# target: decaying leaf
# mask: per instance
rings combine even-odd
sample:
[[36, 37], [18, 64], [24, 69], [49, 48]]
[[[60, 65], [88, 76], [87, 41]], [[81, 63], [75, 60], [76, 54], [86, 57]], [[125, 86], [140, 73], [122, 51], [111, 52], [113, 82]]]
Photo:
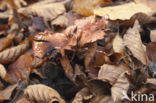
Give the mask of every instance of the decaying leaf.
[[5, 0], [12, 8], [16, 9], [17, 7], [17, 9], [22, 7], [22, 5], [27, 5], [26, 1], [22, 0]]
[[146, 52], [149, 59], [149, 60], [154, 61], [156, 61], [156, 42], [152, 42], [148, 43], [148, 45], [146, 47]]
[[17, 101], [15, 102], [18, 103], [36, 103], [34, 101], [30, 101], [26, 98], [24, 96]]
[[156, 85], [156, 79], [154, 78], [150, 78], [148, 79], [147, 79], [146, 83], [150, 83]]
[[139, 31], [141, 29], [139, 24], [138, 21], [136, 21], [133, 27], [134, 28], [129, 28], [127, 32], [124, 36], [124, 43], [130, 50], [134, 56], [135, 57], [139, 60], [144, 64], [146, 64], [144, 65], [148, 64], [148, 60], [147, 56], [145, 52], [143, 43], [142, 43]]
[[127, 3], [125, 4], [112, 7], [107, 7], [95, 9], [94, 12], [95, 15], [103, 16], [105, 15], [109, 15], [110, 20], [115, 20], [119, 19], [122, 20], [126, 20], [130, 19], [133, 15], [140, 12], [142, 13], [149, 14], [153, 12], [152, 9], [142, 4], [136, 4], [133, 2], [129, 3]]
[[51, 103], [56, 102], [61, 103], [65, 103], [65, 102], [61, 97], [57, 91], [49, 87], [42, 84], [36, 84], [38, 85], [33, 85], [29, 86], [25, 89], [24, 94], [31, 100], [35, 100], [39, 102]]
[[88, 100], [92, 98], [93, 96], [90, 92], [88, 88], [84, 88], [80, 90], [75, 96], [72, 102], [73, 103], [83, 103], [84, 100]]
[[156, 42], [156, 30], [151, 30], [150, 33], [150, 38], [152, 42]]
[[6, 48], [11, 44], [14, 37], [15, 37], [14, 33], [13, 35], [11, 34], [6, 37], [1, 39], [0, 40], [0, 51], [4, 50]]
[[26, 16], [29, 15], [36, 15], [40, 17], [42, 17], [46, 20], [49, 21], [47, 20], [52, 20], [56, 18], [58, 15], [62, 14], [66, 11], [64, 6], [63, 3], [46, 3], [42, 4], [43, 3], [39, 4], [34, 4], [28, 7], [19, 9], [18, 12]]
[[67, 56], [65, 56], [60, 59], [61, 64], [65, 71], [67, 77], [71, 79], [71, 80], [75, 79], [72, 77], [74, 77], [73, 73], [73, 69]]
[[124, 52], [124, 46], [123, 39], [118, 35], [117, 34], [113, 41], [113, 45], [112, 43], [114, 52], [117, 52], [123, 54]]
[[51, 25], [54, 26], [58, 26], [63, 27], [63, 28], [67, 26], [69, 21], [68, 20], [66, 16], [64, 15], [60, 15], [60, 16], [55, 19], [56, 20], [51, 21]]
[[111, 89], [112, 97], [114, 101], [114, 102], [121, 101], [123, 99], [125, 98], [123, 98], [125, 95], [125, 93], [126, 95], [129, 88], [129, 82], [125, 75], [125, 71], [124, 73], [121, 73], [120, 75], [113, 86], [112, 87]]
[[6, 69], [5, 68], [1, 63], [0, 65], [0, 76], [3, 80], [4, 79], [7, 73]]
[[23, 43], [25, 44], [21, 44], [15, 47], [9, 48], [1, 52], [0, 53], [0, 63], [7, 63], [11, 61], [13, 61], [21, 54], [26, 50], [27, 50], [27, 49], [29, 45], [29, 41], [27, 40]]
[[98, 97], [92, 99], [90, 103], [114, 103], [114, 102], [111, 96], [101, 95], [100, 96], [96, 96]]
[[17, 60], [8, 66], [8, 73], [5, 79], [7, 81], [11, 83], [16, 83], [20, 81], [27, 80], [29, 79], [29, 76], [31, 71], [33, 58], [32, 58], [31, 54], [27, 53], [24, 53], [26, 54], [20, 56]]
[[17, 85], [18, 84], [13, 84], [15, 85], [11, 85], [4, 89], [5, 90], [0, 91], [0, 101], [3, 100], [9, 100], [11, 96], [13, 91], [16, 89]]
[[126, 70], [121, 66], [117, 66], [105, 64], [102, 66], [101, 67], [101, 68], [98, 74], [98, 79], [108, 82], [113, 85], [121, 74], [122, 73]]
[[93, 9], [100, 4], [103, 3], [103, 5], [106, 5], [111, 3], [111, 0], [75, 0], [74, 2], [73, 9], [75, 12], [79, 14], [84, 16], [88, 16], [93, 15]]
[[92, 61], [96, 51], [97, 46], [97, 42], [96, 42], [92, 44], [91, 43], [88, 47], [88, 51], [87, 49], [84, 61], [85, 68], [89, 71], [90, 65], [91, 65], [91, 61]]

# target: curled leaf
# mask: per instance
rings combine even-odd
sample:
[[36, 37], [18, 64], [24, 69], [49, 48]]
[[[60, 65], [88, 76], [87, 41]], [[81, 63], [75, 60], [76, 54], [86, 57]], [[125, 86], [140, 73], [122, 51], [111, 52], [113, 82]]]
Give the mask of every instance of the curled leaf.
[[5, 68], [1, 63], [0, 65], [0, 76], [3, 80], [4, 79], [7, 73], [6, 69]]
[[139, 31], [141, 29], [138, 21], [136, 21], [133, 27], [134, 28], [129, 28], [127, 32], [124, 36], [124, 44], [129, 48], [133, 55], [135, 57], [139, 60], [144, 64], [146, 64], [144, 65], [148, 64], [148, 60], [147, 56], [145, 52], [143, 43], [142, 43]]
[[156, 42], [156, 30], [151, 30], [150, 33], [150, 38], [152, 42]]
[[51, 103], [56, 102], [61, 103], [65, 103], [65, 102], [61, 97], [57, 91], [55, 90], [54, 89], [42, 84], [36, 84], [38, 85], [33, 85], [29, 86], [25, 89], [24, 94], [26, 96], [31, 100], [35, 100], [39, 102], [46, 102]]
[[18, 84], [13, 84], [15, 85], [11, 85], [4, 89], [5, 90], [0, 91], [0, 101], [3, 100], [9, 100], [11, 98], [12, 92], [16, 89], [17, 85]]
[[9, 48], [1, 52], [0, 53], [0, 63], [7, 63], [13, 61], [21, 54], [26, 50], [27, 50], [28, 46], [29, 46], [29, 42], [27, 40], [23, 43], [25, 44], [21, 44], [15, 47]]
[[14, 37], [15, 37], [14, 33], [12, 36], [11, 34], [6, 37], [1, 39], [0, 40], [0, 51], [4, 50], [6, 48], [11, 44]]

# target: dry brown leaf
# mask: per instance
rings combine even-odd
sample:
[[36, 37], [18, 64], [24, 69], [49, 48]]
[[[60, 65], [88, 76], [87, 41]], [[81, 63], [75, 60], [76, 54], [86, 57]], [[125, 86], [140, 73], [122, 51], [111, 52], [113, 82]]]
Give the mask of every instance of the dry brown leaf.
[[27, 40], [26, 39], [24, 43], [19, 45], [15, 47], [9, 48], [1, 52], [0, 53], [0, 63], [7, 63], [13, 61], [20, 55], [25, 51], [26, 51], [29, 46], [29, 41]]
[[111, 3], [111, 0], [74, 0], [73, 9], [75, 12], [79, 14], [84, 16], [88, 16], [93, 15], [93, 9], [97, 6], [102, 3], [103, 5], [107, 5]]
[[148, 43], [148, 45], [146, 47], [146, 52], [148, 57], [150, 61], [156, 61], [156, 42], [152, 42]]
[[34, 85], [31, 85], [26, 88], [24, 92], [24, 96], [25, 95], [31, 100], [36, 100], [38, 102], [51, 103], [55, 102], [62, 103], [66, 103], [61, 97], [57, 91], [55, 90], [54, 89], [42, 84], [38, 84]]
[[15, 103], [34, 103], [36, 102], [30, 101], [26, 98], [23, 96], [23, 97], [16, 101]]
[[73, 72], [74, 74], [73, 69], [67, 56], [65, 56], [61, 58], [60, 61], [63, 68], [65, 72], [67, 77], [72, 80], [75, 79], [73, 78], [74, 76]]
[[69, 21], [68, 20], [66, 16], [65, 15], [62, 15], [58, 16], [55, 20], [51, 21], [51, 25], [54, 26], [58, 26], [63, 27], [63, 28], [67, 26]]
[[117, 52], [123, 54], [124, 52], [124, 47], [125, 49], [123, 39], [118, 35], [117, 34], [113, 41], [113, 45], [112, 43], [114, 52]]
[[97, 97], [92, 99], [90, 103], [114, 103], [114, 102], [111, 96], [101, 95], [97, 96]]
[[144, 13], [137, 13], [133, 15], [130, 19], [131, 20], [125, 20], [120, 23], [120, 26], [132, 26], [137, 19], [141, 25], [144, 26], [151, 24], [155, 24], [156, 22], [156, 17], [154, 17], [150, 15], [148, 15]]
[[20, 56], [17, 60], [8, 66], [8, 73], [5, 79], [6, 81], [12, 83], [16, 83], [20, 81], [27, 80], [29, 79], [29, 76], [31, 71], [33, 58], [31, 57], [33, 56], [28, 53], [24, 53], [26, 54]]
[[111, 89], [112, 97], [114, 101], [115, 102], [120, 101], [124, 98], [121, 98], [125, 96], [125, 93], [126, 95], [129, 88], [129, 82], [125, 75], [125, 72], [121, 74], [120, 75], [113, 86], [112, 87]]
[[6, 69], [5, 68], [1, 63], [0, 65], [0, 76], [3, 80], [4, 79], [7, 73]]
[[3, 100], [9, 100], [11, 96], [13, 91], [16, 89], [17, 85], [18, 84], [13, 84], [15, 85], [11, 85], [4, 89], [5, 90], [0, 91], [0, 101]]
[[141, 29], [138, 21], [136, 21], [133, 27], [134, 28], [129, 28], [127, 32], [124, 36], [124, 44], [129, 48], [133, 55], [135, 57], [139, 60], [144, 64], [147, 65], [148, 63], [148, 59], [144, 49], [144, 46], [141, 40], [140, 33], [139, 34], [140, 29]]
[[84, 100], [88, 100], [92, 98], [93, 96], [90, 92], [88, 88], [83, 88], [78, 92], [77, 93], [74, 98], [72, 102], [73, 103], [83, 103]]
[[5, 0], [11, 7], [17, 9], [22, 7], [22, 5], [25, 5], [26, 7], [27, 3], [25, 0]]
[[[61, 33], [53, 33], [49, 31], [44, 31], [46, 32], [42, 32], [38, 34], [36, 34], [34, 38], [37, 41], [34, 41], [33, 46], [34, 56], [41, 58], [46, 55], [52, 53], [55, 55], [60, 52], [63, 54], [62, 52], [66, 49], [67, 50], [71, 50], [71, 48], [77, 44], [76, 38], [67, 38], [67, 36], [65, 34]], [[42, 41], [44, 42], [39, 42]]]
[[99, 79], [106, 82], [108, 81], [111, 85], [113, 85], [121, 74], [122, 73], [125, 71], [123, 67], [122, 66], [118, 66], [106, 64], [105, 63], [102, 67], [101, 65], [101, 68], [98, 74], [98, 79]]
[[123, 20], [127, 20], [131, 18], [134, 14], [138, 13], [142, 12], [140, 13], [150, 14], [154, 11], [150, 10], [152, 9], [144, 5], [140, 4], [136, 4], [132, 2], [130, 3], [125, 4], [112, 7], [108, 7], [100, 8], [94, 10], [94, 14], [100, 16], [109, 15], [110, 20], [116, 20], [118, 19]]
[[15, 36], [14, 34], [9, 34], [7, 37], [0, 39], [0, 51], [4, 50], [6, 48], [11, 45], [12, 41]]
[[156, 28], [155, 30], [151, 30], [150, 32], [150, 36], [151, 42], [156, 42]]
[[146, 82], [146, 83], [150, 83], [156, 85], [156, 79], [154, 78], [148, 78]]
[[42, 3], [40, 4], [34, 4], [25, 8], [22, 8], [18, 10], [18, 12], [26, 16], [31, 15], [36, 15], [40, 17], [42, 17], [46, 20], [49, 21], [47, 20], [52, 20], [56, 18], [58, 15], [62, 14], [66, 11], [64, 6], [63, 3], [48, 3], [42, 4]]
[[88, 49], [86, 52], [86, 54], [84, 60], [84, 64], [87, 71], [89, 71], [89, 69], [91, 65], [91, 61], [93, 60], [96, 50], [97, 46], [97, 42], [93, 42], [95, 43], [89, 44]]

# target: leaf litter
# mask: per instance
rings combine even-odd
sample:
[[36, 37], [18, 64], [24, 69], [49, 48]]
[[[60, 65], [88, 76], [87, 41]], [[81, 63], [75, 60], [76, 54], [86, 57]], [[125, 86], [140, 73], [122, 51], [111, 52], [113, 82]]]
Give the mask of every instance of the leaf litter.
[[0, 1], [0, 102], [3, 103], [137, 103], [141, 100], [142, 103], [155, 103], [156, 89], [156, 21], [155, 0], [8, 0]]

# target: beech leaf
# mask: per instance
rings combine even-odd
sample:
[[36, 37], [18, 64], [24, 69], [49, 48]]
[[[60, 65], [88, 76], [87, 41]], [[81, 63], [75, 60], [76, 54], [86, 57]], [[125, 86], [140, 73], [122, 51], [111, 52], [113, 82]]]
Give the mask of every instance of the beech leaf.
[[44, 102], [48, 103], [47, 102], [51, 103], [56, 102], [61, 103], [65, 103], [65, 102], [61, 97], [59, 93], [55, 90], [54, 89], [42, 84], [38, 84], [34, 85], [31, 85], [27, 87], [24, 91], [24, 95], [26, 96], [31, 100], [35, 100], [39, 102]]

